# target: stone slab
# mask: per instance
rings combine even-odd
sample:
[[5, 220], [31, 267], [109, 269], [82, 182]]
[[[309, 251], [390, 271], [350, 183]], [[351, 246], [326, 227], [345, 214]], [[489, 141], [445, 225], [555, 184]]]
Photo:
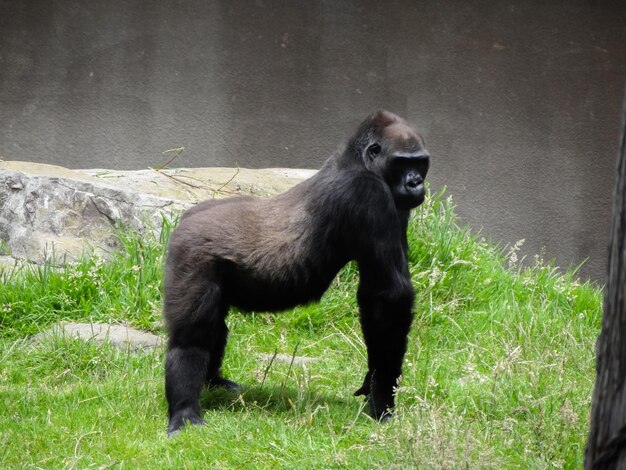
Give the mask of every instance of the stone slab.
[[155, 334], [135, 329], [126, 325], [120, 324], [86, 323], [68, 323], [59, 323], [48, 330], [37, 334], [33, 336], [33, 342], [39, 342], [47, 338], [56, 336], [79, 339], [85, 341], [93, 341], [99, 344], [108, 343], [121, 350], [131, 350], [135, 351], [144, 350], [151, 350], [163, 344], [163, 339]]

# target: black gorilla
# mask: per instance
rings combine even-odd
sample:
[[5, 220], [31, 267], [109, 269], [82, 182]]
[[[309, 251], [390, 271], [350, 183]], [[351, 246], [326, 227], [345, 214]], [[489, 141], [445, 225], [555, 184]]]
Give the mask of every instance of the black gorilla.
[[274, 198], [237, 197], [202, 202], [185, 213], [170, 238], [164, 284], [164, 315], [169, 334], [166, 364], [166, 394], [169, 406], [169, 435], [188, 422], [201, 425], [199, 394], [205, 384], [238, 390], [238, 385], [222, 377], [220, 370], [227, 338], [225, 318], [231, 305], [243, 310], [277, 311], [320, 299], [339, 270], [352, 259], [357, 261], [360, 274], [358, 297], [361, 324], [368, 355], [368, 371], [362, 386], [354, 395], [367, 395], [372, 416], [380, 420], [390, 413], [394, 405], [394, 388], [399, 377], [412, 317], [413, 290], [408, 270], [406, 232], [410, 210], [424, 201], [424, 179], [429, 167], [429, 157], [422, 138], [403, 120], [390, 112], [380, 111], [365, 120], [343, 150], [330, 157], [316, 175]]

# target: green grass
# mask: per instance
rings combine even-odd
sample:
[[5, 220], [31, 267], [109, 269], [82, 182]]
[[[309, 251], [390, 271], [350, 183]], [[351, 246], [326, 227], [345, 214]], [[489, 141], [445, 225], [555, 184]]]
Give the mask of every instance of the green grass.
[[[516, 260], [515, 247], [505, 251], [456, 226], [452, 203], [440, 194], [430, 197], [411, 223], [409, 237], [411, 248], [410, 263], [417, 299], [396, 416], [387, 426], [375, 423], [364, 413], [362, 400], [352, 396], [365, 374], [365, 349], [361, 339], [355, 295], [359, 272], [351, 264], [342, 271], [320, 304], [306, 306], [281, 314], [229, 315], [230, 338], [225, 359], [226, 375], [244, 385], [244, 393], [237, 397], [220, 390], [202, 394], [203, 414], [209, 426], [188, 428], [171, 440], [166, 438], [166, 404], [163, 391], [163, 349], [148, 353], [132, 353], [70, 339], [55, 338], [34, 344], [28, 337], [61, 320], [124, 322], [162, 334], [160, 313], [163, 248], [171, 226], [165, 223], [160, 240], [120, 231], [125, 250], [106, 261], [87, 255], [79, 262], [56, 268], [50, 265], [0, 271], [0, 468], [417, 468], [581, 468], [587, 432], [595, 365], [594, 344], [600, 327], [602, 290], [577, 281], [574, 272], [562, 274], [553, 266], [536, 259], [522, 267]], [[318, 358], [318, 362], [292, 366], [258, 356], [277, 352]]]

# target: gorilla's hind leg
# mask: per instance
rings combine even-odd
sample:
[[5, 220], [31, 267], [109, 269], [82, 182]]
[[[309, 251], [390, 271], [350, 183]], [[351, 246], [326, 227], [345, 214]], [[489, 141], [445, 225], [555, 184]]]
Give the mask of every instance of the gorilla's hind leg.
[[228, 307], [222, 307], [220, 319], [215, 323], [215, 327], [212, 332], [211, 345], [208, 367], [207, 378], [207, 383], [210, 388], [223, 388], [231, 392], [237, 393], [241, 391], [241, 386], [237, 383], [223, 377], [221, 373], [221, 366], [227, 341], [228, 329], [225, 322], [225, 318], [228, 312]]
[[188, 422], [192, 424], [205, 424], [200, 415], [200, 407], [199, 396], [204, 383], [209, 354], [207, 349], [199, 347], [183, 347], [170, 344], [167, 354], [166, 363], [166, 395], [169, 407], [169, 414], [168, 437], [173, 435]]
[[219, 287], [213, 283], [204, 286], [200, 294], [191, 290], [183, 297], [165, 299], [165, 313], [169, 329], [169, 340], [167, 353], [165, 377], [166, 393], [169, 409], [169, 417], [168, 436], [175, 433], [188, 422], [192, 424], [205, 424], [200, 415], [200, 392], [207, 381], [211, 354], [215, 347], [215, 341], [219, 336], [222, 321], [220, 304], [221, 303]]

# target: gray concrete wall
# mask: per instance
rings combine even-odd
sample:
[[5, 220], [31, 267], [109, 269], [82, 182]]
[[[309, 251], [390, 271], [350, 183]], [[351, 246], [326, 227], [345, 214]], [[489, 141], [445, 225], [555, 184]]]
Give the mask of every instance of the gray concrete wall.
[[366, 114], [383, 107], [402, 115], [421, 130], [433, 155], [431, 182], [434, 189], [446, 184], [464, 221], [504, 244], [524, 238], [529, 255], [545, 248], [546, 258], [557, 257], [558, 265], [576, 264], [589, 257], [582, 274], [603, 280], [621, 107], [626, 76], [626, 2], [566, 0], [353, 1], [189, 0], [167, 1], [129, 0], [89, 1], [67, 0], [0, 1], [0, 158], [60, 164], [74, 168], [105, 167], [131, 170], [157, 165], [167, 159], [160, 153], [175, 146], [187, 147], [179, 166], [318, 167]]

